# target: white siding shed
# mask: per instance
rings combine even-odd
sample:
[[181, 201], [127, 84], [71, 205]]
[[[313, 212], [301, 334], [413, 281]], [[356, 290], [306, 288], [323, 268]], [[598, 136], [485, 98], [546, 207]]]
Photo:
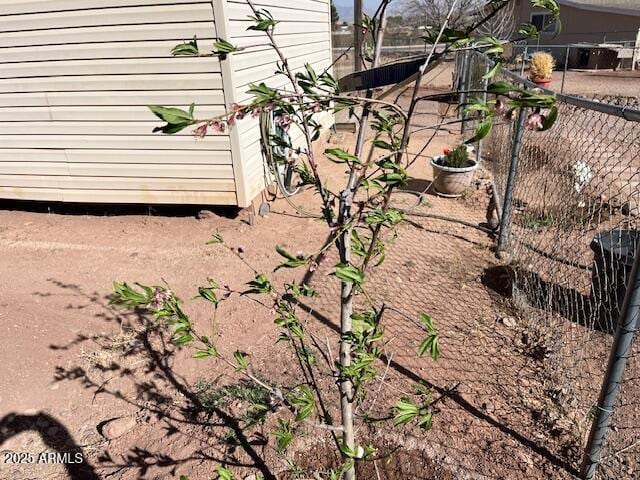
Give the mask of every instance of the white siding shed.
[[[171, 47], [196, 35], [202, 48], [212, 45], [218, 36], [241, 46], [265, 42], [261, 32], [248, 31], [250, 10], [244, 0], [0, 0], [0, 198], [78, 202], [209, 204], [247, 206], [265, 188], [264, 169], [256, 120], [245, 120], [228, 133], [195, 140], [189, 129], [171, 137], [151, 133], [158, 120], [145, 106], [152, 104], [185, 107], [195, 101], [198, 117], [223, 113], [233, 103], [246, 101], [248, 83], [264, 81], [275, 86], [284, 79], [273, 76], [276, 54], [265, 46], [235, 53], [220, 61], [214, 58], [170, 57]], [[253, 0], [256, 7], [268, 9], [279, 22], [275, 36], [295, 69], [309, 62], [320, 72], [331, 64], [329, 0]]]

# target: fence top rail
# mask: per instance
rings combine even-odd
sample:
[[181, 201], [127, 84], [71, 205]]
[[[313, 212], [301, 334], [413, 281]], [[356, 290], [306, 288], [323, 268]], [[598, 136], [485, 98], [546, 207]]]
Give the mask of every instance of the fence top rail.
[[632, 45], [628, 46], [620, 45], [627, 42], [633, 42], [633, 40], [626, 40], [624, 41], [617, 41], [594, 43], [579, 43], [557, 44], [515, 44], [514, 48], [522, 49], [555, 48], [566, 48], [568, 47], [573, 48], [596, 49], [605, 49], [613, 47], [626, 48], [632, 49], [639, 48]]
[[[579, 107], [604, 113], [622, 118], [629, 121], [640, 122], [640, 109], [624, 106], [615, 105], [607, 103], [590, 100], [583, 98], [554, 92], [553, 90], [542, 88], [543, 91], [554, 94], [559, 101]], [[531, 81], [521, 77], [515, 73], [502, 68], [502, 73], [513, 80], [531, 88], [541, 88], [540, 86]]]

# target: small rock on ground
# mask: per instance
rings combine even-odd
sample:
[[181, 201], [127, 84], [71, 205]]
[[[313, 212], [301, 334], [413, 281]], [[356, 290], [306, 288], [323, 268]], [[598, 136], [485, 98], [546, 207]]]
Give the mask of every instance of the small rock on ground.
[[501, 319], [501, 323], [510, 328], [514, 328], [517, 324], [517, 322], [515, 318], [513, 317], [504, 317]]
[[122, 417], [110, 421], [102, 427], [102, 434], [106, 439], [111, 440], [115, 439], [125, 434], [137, 426], [136, 417]]
[[196, 217], [197, 219], [202, 220], [208, 219], [217, 218], [217, 215], [213, 212], [209, 210], [201, 210], [197, 213]]

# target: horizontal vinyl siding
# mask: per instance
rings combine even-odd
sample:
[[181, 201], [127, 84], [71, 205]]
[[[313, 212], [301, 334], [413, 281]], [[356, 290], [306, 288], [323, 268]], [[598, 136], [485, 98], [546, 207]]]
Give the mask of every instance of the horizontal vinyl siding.
[[76, 92], [44, 92], [0, 94], [0, 107], [26, 107], [49, 106], [53, 107], [64, 106], [82, 107], [89, 111], [98, 106], [130, 106], [141, 112], [145, 112], [147, 118], [158, 124], [157, 120], [148, 110], [145, 106], [150, 104], [175, 106], [184, 105], [186, 101], [191, 101], [202, 107], [217, 107], [220, 111], [224, 111], [224, 103], [217, 103], [225, 97], [220, 90], [165, 90], [163, 91], [98, 91]]
[[[275, 26], [275, 40], [289, 62], [291, 69], [295, 71], [303, 68], [305, 63], [310, 63], [317, 73], [321, 73], [331, 65], [332, 57], [330, 39], [329, 0], [257, 0], [253, 2], [256, 7], [268, 10], [279, 23]], [[227, 7], [232, 43], [239, 46], [248, 47], [247, 50], [234, 54], [233, 66], [235, 71], [233, 98], [240, 104], [251, 100], [251, 95], [246, 93], [250, 84], [263, 82], [274, 87], [283, 87], [289, 82], [282, 76], [274, 76], [278, 55], [269, 47], [250, 48], [251, 45], [265, 43], [266, 38], [263, 32], [247, 31], [252, 22], [246, 18], [252, 13], [250, 7], [242, 0], [229, 0]], [[260, 132], [257, 120], [246, 119], [239, 123], [235, 134], [239, 136], [239, 141], [243, 148], [241, 153], [244, 166], [247, 195], [251, 197], [258, 195], [265, 186], [265, 168], [260, 143]], [[294, 141], [301, 140], [301, 135], [292, 134]]]
[[169, 51], [177, 43], [196, 35], [201, 46], [206, 49], [215, 41], [216, 33], [211, 0], [5, 0], [0, 5], [0, 198], [128, 203], [176, 203], [237, 204], [229, 135], [217, 135], [196, 141], [189, 128], [174, 137], [151, 133], [161, 122], [145, 107], [150, 104], [186, 107], [192, 102], [196, 103], [196, 116], [201, 118], [225, 113], [225, 102], [220, 64], [215, 58], [171, 58]]
[[[128, 106], [93, 106], [90, 110], [82, 106], [25, 106], [21, 107], [10, 107], [0, 108], [0, 122], [37, 122], [53, 120], [64, 121], [97, 121], [101, 122], [122, 121], [144, 121], [156, 123], [155, 117], [151, 118], [147, 109], [135, 108]], [[195, 113], [200, 117], [208, 117], [220, 114], [223, 110], [218, 106], [213, 105], [209, 107], [196, 107]], [[223, 102], [223, 95], [218, 97], [213, 97], [213, 102]], [[174, 106], [185, 108], [189, 107], [175, 102], [170, 102]], [[158, 104], [167, 103], [160, 101], [147, 101], [147, 105], [153, 103]], [[147, 124], [147, 134], [150, 125]], [[9, 124], [2, 124], [6, 128]]]

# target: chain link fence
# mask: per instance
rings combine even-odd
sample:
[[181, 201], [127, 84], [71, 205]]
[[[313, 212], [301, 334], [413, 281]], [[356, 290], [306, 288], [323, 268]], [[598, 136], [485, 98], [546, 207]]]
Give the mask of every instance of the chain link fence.
[[[510, 210], [510, 223], [500, 227], [510, 232], [506, 250], [509, 259], [507, 273], [511, 277], [512, 299], [525, 324], [525, 346], [536, 360], [545, 365], [541, 401], [547, 405], [545, 418], [540, 419], [551, 427], [571, 431], [577, 448], [584, 448], [598, 410], [598, 397], [614, 342], [616, 330], [640, 235], [640, 127], [637, 97], [592, 96], [593, 102], [558, 95], [558, 120], [552, 128], [544, 132], [523, 131], [520, 152], [514, 145], [519, 122], [504, 120], [497, 123], [483, 146], [485, 166], [492, 170], [498, 206]], [[601, 452], [600, 478], [638, 478], [640, 465], [640, 377], [638, 347], [630, 354], [605, 445]], [[488, 70], [488, 59], [480, 54], [468, 54], [456, 63], [465, 67], [457, 76], [463, 90], [481, 90], [485, 84], [482, 75]], [[528, 83], [504, 69], [495, 79]], [[510, 206], [500, 203], [510, 195]], [[510, 169], [517, 175], [509, 182]], [[609, 389], [618, 387], [609, 383]]]
[[552, 75], [553, 87], [557, 92], [586, 97], [611, 94], [623, 97], [637, 97], [640, 78], [640, 64], [640, 46], [636, 46], [635, 40], [596, 44], [581, 43], [577, 44], [555, 45], [536, 44], [526, 45], [514, 45], [509, 48], [509, 61], [505, 67], [525, 78], [528, 74], [531, 57], [538, 52], [547, 52], [555, 59], [555, 69]]

